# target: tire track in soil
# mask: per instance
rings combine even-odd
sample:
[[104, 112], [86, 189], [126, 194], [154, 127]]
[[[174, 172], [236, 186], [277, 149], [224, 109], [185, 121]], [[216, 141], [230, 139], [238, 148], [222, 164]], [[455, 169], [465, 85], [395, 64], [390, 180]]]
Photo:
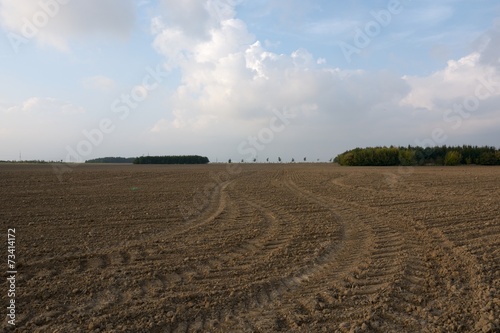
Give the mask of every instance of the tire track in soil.
[[[373, 219], [370, 223], [371, 230], [375, 239], [373, 243], [373, 249], [370, 254], [370, 264], [365, 268], [361, 264], [358, 271], [346, 279], [347, 284], [341, 287], [349, 298], [349, 302], [344, 302], [343, 307], [349, 307], [348, 317], [345, 319], [352, 323], [348, 326], [356, 328], [356, 320], [359, 327], [367, 327], [373, 323], [378, 323], [371, 314], [373, 302], [377, 301], [377, 307], [387, 310], [390, 300], [389, 295], [391, 294], [403, 274], [403, 269], [404, 261], [397, 256], [403, 252], [403, 245], [405, 241], [404, 233], [400, 233], [388, 227], [384, 220]], [[299, 324], [307, 320], [318, 306], [309, 306], [303, 302], [295, 308], [298, 308], [296, 317], [295, 324]], [[304, 191], [296, 186], [293, 182], [289, 182], [287, 185], [296, 190], [310, 196], [310, 192]], [[413, 253], [414, 249], [407, 244], [405, 256], [406, 258], [409, 252]], [[369, 304], [367, 311], [363, 311], [362, 304]], [[315, 200], [323, 202], [325, 201], [315, 196]], [[318, 283], [312, 283], [312, 285], [317, 287]], [[373, 324], [374, 328], [378, 326], [378, 324]], [[293, 327], [293, 323], [288, 327]], [[324, 304], [318, 307], [324, 307]], [[342, 318], [341, 313], [339, 318]]]
[[[227, 187], [233, 181], [226, 181], [213, 192], [208, 204], [197, 217], [187, 221], [177, 230], [166, 230], [162, 233], [141, 240], [131, 241], [124, 245], [120, 245], [100, 251], [74, 256], [76, 255], [54, 257], [28, 264], [25, 269], [40, 271], [47, 267], [52, 267], [56, 265], [60, 268], [52, 271], [51, 277], [55, 279], [64, 276], [69, 277], [74, 274], [87, 274], [91, 276], [95, 273], [113, 269], [125, 270], [130, 269], [135, 270], [138, 262], [147, 262], [151, 260], [145, 250], [149, 243], [161, 240], [163, 242], [213, 222], [216, 217], [222, 213], [225, 208], [227, 198], [224, 192]], [[94, 311], [102, 311], [138, 298], [145, 300], [157, 297], [160, 292], [165, 290], [165, 286], [175, 284], [177, 279], [172, 282], [165, 279], [139, 277], [134, 290], [123, 291], [119, 288], [106, 286], [92, 294], [98, 294], [81, 304], [67, 307], [61, 314], [68, 314], [73, 316]], [[27, 318], [19, 324], [26, 324], [38, 317]], [[28, 275], [26, 280], [27, 284], [34, 277]], [[38, 316], [42, 318], [47, 317], [47, 313], [42, 313]]]
[[[305, 266], [284, 276], [273, 276], [260, 282], [254, 283], [240, 293], [229, 302], [232, 306], [219, 310], [217, 316], [217, 321], [223, 324], [230, 322], [232, 326], [236, 319], [245, 313], [251, 313], [267, 306], [291, 290], [296, 289], [313, 274], [318, 270], [317, 266], [325, 266], [333, 249], [327, 246], [323, 253], [315, 258], [308, 258]], [[257, 203], [248, 197], [244, 199], [245, 203], [261, 213], [266, 219], [269, 225], [274, 226], [275, 232], [270, 232], [265, 239], [261, 239], [252, 244], [259, 250], [253, 252], [251, 257], [247, 255], [247, 261], [236, 261], [236, 265], [227, 270], [238, 271], [261, 261], [265, 263], [270, 254], [283, 248], [292, 246], [291, 242], [301, 233], [300, 223], [294, 217], [281, 209], [277, 211], [274, 202], [272, 206], [273, 210]], [[183, 321], [173, 326], [174, 330], [178, 329], [191, 331], [189, 322]], [[210, 318], [214, 314], [204, 313], [204, 322], [210, 322]], [[250, 325], [250, 321], [245, 320], [245, 326]], [[267, 267], [262, 267], [261, 270], [265, 271]], [[259, 274], [254, 271], [254, 276]], [[295, 219], [295, 223], [289, 223]]]
[[[276, 215], [282, 215], [255, 202], [254, 198], [243, 195], [236, 191], [230, 194], [234, 202], [245, 207], [247, 211], [246, 215], [251, 214], [264, 220], [265, 228], [261, 231], [259, 236], [251, 239], [232, 248], [224, 258], [223, 262], [217, 262], [225, 267], [225, 271], [210, 277], [214, 279], [227, 279], [226, 272], [231, 272], [239, 276], [246, 276], [250, 274], [258, 276], [265, 273], [267, 266], [262, 268], [273, 254], [281, 251], [288, 246], [290, 242], [299, 231], [297, 224], [288, 225]], [[237, 291], [238, 296], [231, 299], [232, 307], [224, 308], [214, 312], [197, 313], [198, 317], [204, 319], [199, 322], [208, 323], [216, 318], [217, 322], [224, 322], [235, 317], [235, 313], [242, 308], [257, 307], [276, 297], [281, 293], [280, 289], [287, 288], [282, 282], [270, 280], [264, 277], [262, 282], [254, 283], [246, 294]], [[189, 321], [183, 321], [179, 323], [173, 323], [174, 331], [187, 329], [192, 331], [201, 324], [195, 324], [193, 328]], [[206, 290], [206, 286], [201, 286], [198, 290]], [[290, 221], [290, 215], [285, 220]]]
[[[416, 331], [427, 330], [434, 331], [433, 326], [447, 327], [451, 330], [458, 330], [463, 323], [470, 324], [479, 320], [478, 315], [474, 309], [484, 306], [485, 302], [480, 300], [478, 296], [487, 292], [480, 281], [481, 274], [473, 267], [478, 267], [474, 258], [460, 250], [438, 229], [427, 227], [411, 219], [412, 224], [396, 223], [391, 226], [404, 236], [404, 249], [407, 257], [399, 276], [394, 282], [388, 297], [378, 313], [351, 327], [355, 329], [363, 326], [384, 331], [391, 330], [402, 326]], [[380, 215], [377, 208], [350, 202], [345, 203], [354, 206], [358, 206], [359, 211], [371, 212], [375, 215]], [[392, 325], [381, 326], [389, 321]], [[444, 322], [442, 317], [447, 317]]]
[[[259, 257], [263, 259], [270, 253], [277, 250], [287, 244], [287, 239], [292, 238], [293, 233], [291, 228], [285, 229], [289, 232], [283, 232], [283, 226], [277, 227], [276, 219], [271, 211], [267, 211], [253, 202], [247, 201], [247, 205], [253, 208], [254, 212], [260, 212], [267, 222], [268, 228], [268, 232], [264, 233], [265, 237], [252, 239], [248, 242], [241, 245], [232, 251], [233, 255], [225, 256], [224, 260], [212, 260], [211, 266], [224, 266], [226, 262], [233, 261], [236, 259], [242, 259], [249, 258], [248, 250], [251, 250], [252, 257], [253, 261], [258, 261]], [[139, 283], [142, 291], [139, 297], [143, 298], [150, 293], [149, 297], [157, 297], [165, 288], [169, 283], [167, 278], [162, 278], [158, 279], [146, 279]], [[104, 310], [111, 302], [108, 300], [112, 299], [115, 306], [125, 299], [117, 294], [116, 290], [105, 293], [95, 302], [93, 309]], [[264, 289], [257, 296], [255, 304], [261, 304], [269, 300], [272, 294], [274, 298], [278, 293], [278, 289], [272, 290], [272, 283], [266, 281]], [[216, 217], [222, 213], [222, 209], [220, 204], [217, 213], [212, 215], [202, 223], [195, 226], [201, 229], [208, 226]], [[181, 271], [177, 271], [172, 279], [181, 282], [188, 269]], [[176, 329], [182, 331], [190, 326], [189, 322], [182, 321]], [[300, 282], [301, 278], [293, 278], [288, 284], [287, 288], [294, 283]], [[236, 261], [237, 265], [231, 269], [240, 269], [246, 265], [241, 265], [242, 261]], [[194, 326], [203, 325], [204, 320], [195, 323]], [[281, 283], [280, 288], [285, 287], [285, 284]], [[124, 253], [122, 250], [121, 256], [123, 259]], [[194, 266], [193, 270], [198, 269]], [[206, 289], [202, 286], [201, 290]], [[226, 202], [224, 202], [224, 207], [226, 206]], [[121, 260], [116, 261], [121, 263]]]
[[[272, 184], [284, 200], [276, 202], [271, 194], [257, 194], [258, 185], [248, 188], [249, 177], [236, 179], [212, 196], [208, 205], [197, 219], [190, 220], [187, 226], [178, 226], [175, 234], [161, 233], [152, 237], [145, 237], [150, 243], [133, 242], [124, 247], [108, 248], [81, 256], [51, 258], [48, 262], [58, 267], [66, 266], [61, 272], [43, 264], [40, 271], [60, 279], [76, 273], [92, 275], [104, 271], [102, 279], [113, 278], [111, 271], [124, 271], [128, 278], [100, 291], [99, 295], [79, 298], [80, 303], [24, 318], [21, 323], [37, 322], [41, 331], [47, 328], [44, 323], [55, 316], [78, 320], [82, 314], [92, 314], [103, 328], [108, 315], [127, 307], [132, 317], [143, 312], [143, 306], [150, 303], [164, 309], [164, 320], [146, 330], [154, 332], [241, 331], [302, 331], [306, 330], [351, 331], [436, 331], [440, 328], [455, 332], [483, 321], [484, 311], [493, 298], [478, 258], [485, 255], [486, 248], [480, 246], [481, 237], [471, 242], [456, 228], [447, 227], [455, 222], [443, 220], [436, 229], [421, 221], [388, 212], [387, 207], [397, 196], [392, 196], [385, 207], [374, 207], [376, 200], [347, 201], [327, 185], [332, 181], [317, 183], [312, 176], [283, 168], [272, 176]], [[322, 224], [317, 233], [335, 230], [334, 235], [315, 238], [313, 230], [307, 229], [311, 222]], [[187, 236], [194, 233], [205, 241], [199, 245]], [[358, 194], [360, 188], [342, 183], [343, 187]], [[176, 252], [162, 246], [167, 240]], [[297, 261], [291, 260], [299, 253], [305, 254]], [[308, 214], [313, 218], [305, 222], [301, 219]], [[303, 203], [298, 209], [292, 205], [297, 202]], [[181, 258], [175, 258], [174, 253], [182, 253]], [[486, 326], [475, 326], [478, 332]], [[142, 327], [139, 321], [133, 327]], [[161, 263], [168, 262], [172, 269]], [[491, 227], [493, 234], [499, 230]], [[477, 247], [477, 254], [470, 251]], [[171, 304], [183, 304], [176, 308]]]
[[[288, 277], [279, 279], [260, 288], [260, 292], [255, 293], [257, 301], [249, 304], [242, 309], [238, 308], [233, 309], [233, 314], [238, 317], [240, 329], [251, 329], [257, 331], [275, 329], [278, 320], [279, 326], [292, 328], [303, 321], [307, 321], [310, 316], [309, 304], [300, 304], [299, 308], [302, 313], [298, 316], [296, 310], [293, 318], [288, 317], [285, 321], [276, 319], [276, 307], [280, 308], [282, 313], [287, 308], [298, 308], [293, 299], [297, 297], [313, 296], [317, 291], [318, 286], [322, 287], [338, 280], [348, 272], [356, 268], [358, 263], [369, 248], [365, 242], [370, 231], [364, 226], [347, 223], [335, 212], [335, 224], [339, 227], [340, 235], [339, 239], [332, 239], [324, 252], [319, 256], [310, 260], [310, 265], [294, 273]], [[333, 212], [331, 204], [310, 196], [300, 189], [289, 179], [285, 178], [281, 181], [289, 191], [303, 200], [310, 201], [318, 207], [322, 207]], [[257, 322], [253, 318], [259, 318]], [[230, 325], [234, 327], [235, 322]], [[254, 315], [258, 312], [258, 316]]]
[[[224, 192], [225, 188], [233, 181], [226, 181], [221, 186], [216, 188], [211, 197], [208, 205], [203, 208], [199, 215], [182, 223], [178, 230], [166, 230], [162, 233], [151, 236], [147, 236], [147, 239], [143, 239], [132, 241], [128, 241], [127, 244], [121, 244], [105, 250], [112, 253], [104, 253], [100, 250], [80, 255], [59, 256], [48, 258], [30, 263], [30, 267], [36, 268], [41, 267], [51, 267], [54, 261], [69, 261], [78, 260], [80, 261], [85, 260], [89, 262], [83, 265], [83, 269], [90, 267], [99, 266], [99, 259], [109, 263], [114, 258], [121, 256], [127, 262], [138, 253], [131, 253], [130, 248], [137, 248], [143, 246], [146, 241], [152, 242], [153, 241], [169, 239], [189, 231], [204, 224], [209, 223], [221, 213], [225, 207], [226, 199]], [[88, 257], [88, 259], [82, 258], [83, 257]]]
[[[310, 322], [314, 319], [320, 322], [327, 322], [331, 314], [326, 308], [340, 307], [349, 309], [348, 317], [344, 316], [344, 311], [337, 312], [337, 318], [346, 320], [350, 322], [364, 321], [368, 315], [374, 302], [383, 298], [385, 294], [389, 293], [400, 271], [403, 262], [400, 256], [404, 241], [402, 236], [374, 215], [364, 216], [354, 210], [337, 208], [344, 206], [327, 199], [315, 195], [311, 192], [299, 187], [292, 179], [300, 179], [296, 176], [290, 178], [287, 184], [293, 191], [301, 193], [305, 197], [340, 213], [345, 221], [345, 225], [350, 228], [363, 226], [364, 233], [360, 234], [363, 246], [353, 246], [354, 252], [359, 252], [358, 260], [350, 261], [346, 273], [342, 279], [327, 271], [319, 275], [307, 285], [307, 290], [301, 290], [301, 298], [307, 295], [304, 300], [296, 308], [300, 310], [289, 321], [289, 326], [296, 328], [306, 321]], [[321, 293], [324, 289], [335, 290], [333, 297]], [[339, 299], [340, 303], [333, 300]], [[339, 292], [343, 295], [338, 296]]]
[[[172, 271], [168, 270], [163, 274], [154, 273], [152, 277], [140, 277], [137, 284], [140, 287], [139, 296], [142, 300], [155, 299], [163, 292], [180, 284], [189, 283], [197, 276], [203, 274], [203, 267], [193, 266], [188, 263], [184, 263]], [[219, 194], [216, 199], [212, 198], [211, 204], [206, 207], [201, 215], [196, 218], [186, 221], [186, 228], [168, 233], [168, 238], [180, 237], [185, 234], [193, 232], [198, 229], [208, 237], [206, 228], [209, 228], [210, 224], [214, 223], [218, 217], [225, 213], [228, 203], [228, 196], [225, 191], [232, 181], [226, 181], [218, 190]], [[135, 255], [135, 261], [146, 262], [153, 260], [162, 260], [162, 257], [154, 258], [153, 255], [143, 253], [139, 256]], [[131, 256], [121, 250], [121, 256], [126, 258]], [[162, 242], [168, 242], [165, 236], [158, 236], [154, 238], [163, 238]], [[210, 265], [219, 265], [220, 263], [212, 260]], [[185, 245], [186, 254], [189, 254], [189, 246]], [[163, 271], [165, 270], [161, 266], [156, 269]], [[210, 209], [211, 206], [217, 209]]]

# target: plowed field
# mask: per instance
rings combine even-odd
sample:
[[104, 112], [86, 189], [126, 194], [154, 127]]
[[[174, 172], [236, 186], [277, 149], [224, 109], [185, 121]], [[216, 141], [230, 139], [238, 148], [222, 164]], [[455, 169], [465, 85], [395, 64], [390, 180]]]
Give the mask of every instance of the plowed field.
[[[16, 327], [10, 327], [5, 316], [1, 326], [7, 331], [26, 332], [427, 332], [500, 332], [500, 168], [490, 167], [351, 168], [320, 164], [241, 164], [229, 169], [224, 165], [183, 166], [111, 165], [84, 165], [73, 168], [59, 179], [50, 165], [0, 165], [0, 220], [4, 237], [8, 228], [16, 228], [17, 279], [16, 284]], [[8, 306], [6, 279], [2, 283], [2, 310]], [[4, 245], [4, 257], [6, 263], [8, 247]]]

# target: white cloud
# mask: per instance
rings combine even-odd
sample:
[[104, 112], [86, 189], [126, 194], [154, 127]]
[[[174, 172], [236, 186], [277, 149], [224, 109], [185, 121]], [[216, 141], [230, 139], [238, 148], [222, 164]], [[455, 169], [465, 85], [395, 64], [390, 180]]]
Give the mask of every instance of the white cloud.
[[2, 111], [5, 114], [17, 114], [34, 116], [51, 115], [73, 115], [83, 113], [85, 113], [85, 109], [81, 106], [77, 106], [69, 102], [53, 98], [46, 98], [32, 97], [19, 104], [3, 108]]
[[[377, 72], [351, 71], [327, 67], [324, 60], [316, 58], [305, 49], [300, 48], [289, 54], [280, 54], [268, 51], [248, 30], [246, 24], [233, 16], [213, 16], [208, 7], [216, 2], [200, 1], [198, 9], [210, 28], [205, 34], [190, 26], [185, 30], [184, 25], [177, 21], [172, 22], [163, 16], [161, 25], [156, 23], [157, 32], [154, 44], [159, 53], [165, 56], [167, 68], [178, 67], [182, 74], [181, 83], [171, 98], [168, 108], [173, 111], [151, 127], [156, 136], [162, 133], [169, 137], [178, 131], [195, 130], [198, 136], [225, 135], [230, 131], [243, 138], [259, 131], [272, 115], [272, 110], [295, 109], [296, 113], [295, 125], [289, 125], [294, 129], [281, 136], [304, 147], [314, 141], [312, 133], [327, 140], [356, 142], [360, 145], [393, 144], [416, 144], [415, 139], [429, 135], [429, 131], [440, 126], [447, 128], [450, 137], [484, 130], [488, 124], [487, 119], [498, 119], [492, 101], [500, 92], [496, 91], [481, 101], [481, 110], [465, 122], [460, 132], [454, 131], [454, 123], [446, 122], [443, 115], [456, 103], [463, 103], [466, 96], [474, 96], [479, 80], [492, 77], [498, 81], [494, 67], [481, 65], [481, 52], [475, 52], [457, 60], [450, 60], [445, 68], [428, 76], [419, 77], [401, 76], [385, 71]], [[431, 11], [436, 22], [447, 18], [450, 12], [446, 7], [434, 7]]]
[[[431, 110], [441, 110], [451, 104], [456, 100], [475, 96], [475, 94], [484, 95], [489, 97], [496, 95], [500, 95], [500, 77], [498, 72], [493, 67], [486, 65], [481, 65], [480, 61], [481, 57], [481, 53], [475, 52], [456, 61], [452, 60], [448, 61], [447, 67], [426, 77], [405, 77], [405, 79], [412, 88], [411, 93], [402, 100], [402, 104], [410, 105], [415, 108], [425, 108]], [[485, 87], [483, 82], [487, 82], [493, 80], [493, 83]]]
[[[325, 126], [321, 113], [331, 121], [336, 117], [353, 120], [359, 119], [360, 115], [382, 105], [397, 104], [402, 97], [406, 95], [408, 87], [402, 79], [387, 73], [372, 74], [361, 72], [352, 72], [329, 68], [324, 68], [325, 59], [317, 59], [305, 49], [300, 48], [288, 55], [269, 52], [248, 32], [246, 24], [230, 15], [214, 16], [210, 6], [216, 2], [197, 2], [198, 8], [206, 14], [205, 21], [210, 23], [211, 29], [208, 34], [192, 34], [197, 30], [185, 31], [177, 21], [171, 22], [167, 19], [161, 24], [155, 23], [155, 27], [163, 27], [163, 31], [158, 31], [154, 44], [157, 50], [166, 57], [166, 68], [180, 67], [182, 74], [182, 81], [171, 99], [171, 114], [168, 120], [162, 119], [151, 128], [153, 132], [169, 131], [173, 128], [182, 128], [213, 129], [223, 123], [232, 122], [243, 133], [250, 133], [257, 128], [271, 115], [273, 109], [293, 109], [298, 111], [297, 117], [302, 118], [319, 126]], [[380, 85], [379, 79], [385, 80], [385, 85]], [[225, 12], [234, 15], [232, 9]]]
[[173, 0], [163, 0], [162, 4], [164, 7], [164, 16], [170, 26], [180, 30], [188, 37], [198, 40], [210, 39], [210, 33], [212, 29], [218, 29], [220, 23], [235, 16], [234, 2], [230, 0], [201, 1], [197, 0], [185, 0], [181, 1]]
[[15, 105], [11, 104], [0, 109], [0, 117], [2, 121], [0, 125], [0, 137], [10, 144], [0, 145], [0, 155], [6, 157], [3, 159], [17, 159], [20, 150], [24, 159], [61, 159], [64, 148], [67, 144], [77, 140], [82, 130], [81, 126], [87, 116], [83, 107], [75, 105], [73, 103], [53, 98], [31, 97]]
[[150, 132], [152, 132], [157, 133], [165, 130], [169, 128], [169, 122], [165, 119], [161, 118], [158, 122], [157, 121], [151, 129]]
[[[53, 46], [61, 50], [68, 51], [71, 40], [78, 38], [89, 36], [125, 38], [130, 34], [134, 24], [135, 8], [133, 0], [99, 0], [71, 1], [63, 0], [35, 1], [0, 0], [0, 18], [3, 26], [12, 33], [17, 34], [14, 43], [19, 42], [19, 38], [23, 38], [24, 42], [35, 38], [39, 43]], [[8, 35], [12, 39], [12, 35]]]
[[[313, 150], [337, 152], [355, 146], [386, 144], [415, 144], [414, 139], [428, 136], [435, 127], [445, 127], [447, 135], [462, 138], [464, 134], [480, 137], [486, 131], [498, 133], [500, 96], [496, 90], [481, 100], [477, 111], [464, 118], [460, 130], [453, 130], [457, 122], [446, 122], [443, 117], [457, 103], [462, 105], [467, 97], [474, 97], [480, 78], [500, 83], [499, 41], [498, 26], [485, 33], [469, 55], [452, 60], [430, 75], [404, 76], [388, 71], [368, 71], [334, 68], [328, 54], [314, 54], [303, 46], [313, 44], [285, 33], [307, 29], [309, 33], [341, 35], [354, 32], [354, 28], [365, 22], [358, 15], [365, 15], [367, 20], [372, 20], [369, 8], [352, 15], [352, 20], [320, 21], [307, 25], [312, 16], [299, 9], [307, 7], [310, 13], [325, 15], [312, 8], [315, 4], [298, 0], [288, 1], [244, 1], [242, 6], [265, 9], [265, 20], [244, 22], [242, 18], [256, 15], [236, 12], [241, 1], [231, 0], [159, 0], [161, 11], [155, 12], [150, 24], [154, 49], [163, 56], [165, 68], [173, 70], [160, 91], [150, 91], [150, 97], [124, 121], [117, 121], [116, 140], [106, 140], [106, 145], [116, 144], [123, 154], [141, 153], [145, 146], [157, 147], [162, 154], [166, 143], [181, 153], [193, 147], [201, 149], [195, 153], [234, 150], [240, 141], [268, 126], [276, 110], [288, 110], [296, 116], [285, 131], [279, 133], [266, 149], [276, 151], [291, 151], [308, 152]], [[47, 145], [63, 142], [62, 153], [67, 143], [77, 142], [84, 126], [91, 126], [98, 111], [111, 117], [117, 116], [109, 111], [109, 102], [82, 101], [87, 109], [96, 110], [88, 115], [78, 103], [34, 96], [14, 105], [0, 101], [0, 135], [11, 142], [51, 138]], [[73, 44], [89, 37], [120, 38], [128, 36], [133, 27], [137, 4], [130, 0], [90, 0], [86, 1], [70, 1], [32, 37], [40, 42], [68, 51]], [[423, 30], [427, 39], [423, 45], [438, 41], [451, 52], [435, 49], [435, 53], [447, 61], [455, 51], [443, 40], [457, 41], [460, 35], [460, 46], [473, 37], [463, 35], [470, 26], [443, 33], [436, 27], [454, 14], [447, 4], [429, 4], [405, 7], [405, 18], [394, 22], [386, 32], [391, 38], [416, 40]], [[0, 0], [0, 23], [10, 31], [21, 34], [24, 27], [41, 9], [39, 1]], [[118, 84], [103, 74], [82, 79], [80, 87], [108, 91]], [[141, 81], [129, 81], [129, 89], [140, 98], [148, 96], [144, 86], [133, 86]], [[409, 57], [402, 70], [419, 59]], [[378, 48], [387, 44], [382, 35], [377, 41]], [[258, 39], [251, 27], [263, 38], [272, 38], [273, 42]], [[45, 3], [63, 0], [41, 0]], [[304, 44], [288, 44], [302, 40]], [[314, 37], [307, 33], [303, 38]]]

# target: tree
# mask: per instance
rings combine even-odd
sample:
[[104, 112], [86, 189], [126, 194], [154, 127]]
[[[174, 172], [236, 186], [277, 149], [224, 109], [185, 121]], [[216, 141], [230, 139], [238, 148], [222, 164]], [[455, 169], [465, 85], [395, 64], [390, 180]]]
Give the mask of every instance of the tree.
[[405, 166], [415, 165], [416, 163], [416, 153], [414, 150], [410, 150], [406, 149], [405, 150], [401, 149], [398, 153], [398, 159], [400, 163], [400, 165]]
[[495, 165], [497, 161], [496, 162], [496, 157], [494, 152], [488, 151], [489, 152], [485, 152], [481, 153], [479, 160], [480, 164], [485, 165]]
[[195, 155], [186, 155], [188, 156], [182, 155], [184, 156], [143, 156], [135, 158], [133, 162], [135, 164], [205, 164], [209, 163], [209, 159], [207, 157]]
[[492, 146], [484, 146], [482, 147], [466, 145], [460, 146], [448, 146], [444, 145], [435, 147], [414, 147], [410, 146], [404, 147], [377, 147], [357, 148], [349, 150], [341, 154], [337, 155], [333, 161], [342, 165], [365, 166], [388, 166], [399, 165], [403, 166], [418, 165], [450, 165], [473, 164], [489, 165], [500, 164], [500, 150]]
[[133, 163], [135, 159], [134, 157], [127, 158], [121, 157], [106, 157], [102, 158], [99, 158], [87, 160], [86, 159], [85, 163]]
[[457, 151], [453, 151], [455, 150], [451, 151], [448, 151], [444, 159], [444, 165], [451, 166], [460, 164], [460, 162], [462, 158], [461, 154]]

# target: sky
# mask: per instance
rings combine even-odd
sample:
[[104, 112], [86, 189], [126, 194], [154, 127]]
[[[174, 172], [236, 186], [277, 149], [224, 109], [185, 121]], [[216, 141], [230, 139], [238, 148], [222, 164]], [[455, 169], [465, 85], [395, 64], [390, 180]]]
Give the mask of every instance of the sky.
[[106, 156], [179, 155], [205, 155], [213, 162], [265, 160], [327, 161], [343, 151], [357, 147], [392, 145], [486, 145], [500, 147], [500, 2], [496, 0], [364, 0], [337, 1], [331, 0], [42, 0], [38, 1], [0, 0], [0, 160], [36, 159], [75, 162]]

